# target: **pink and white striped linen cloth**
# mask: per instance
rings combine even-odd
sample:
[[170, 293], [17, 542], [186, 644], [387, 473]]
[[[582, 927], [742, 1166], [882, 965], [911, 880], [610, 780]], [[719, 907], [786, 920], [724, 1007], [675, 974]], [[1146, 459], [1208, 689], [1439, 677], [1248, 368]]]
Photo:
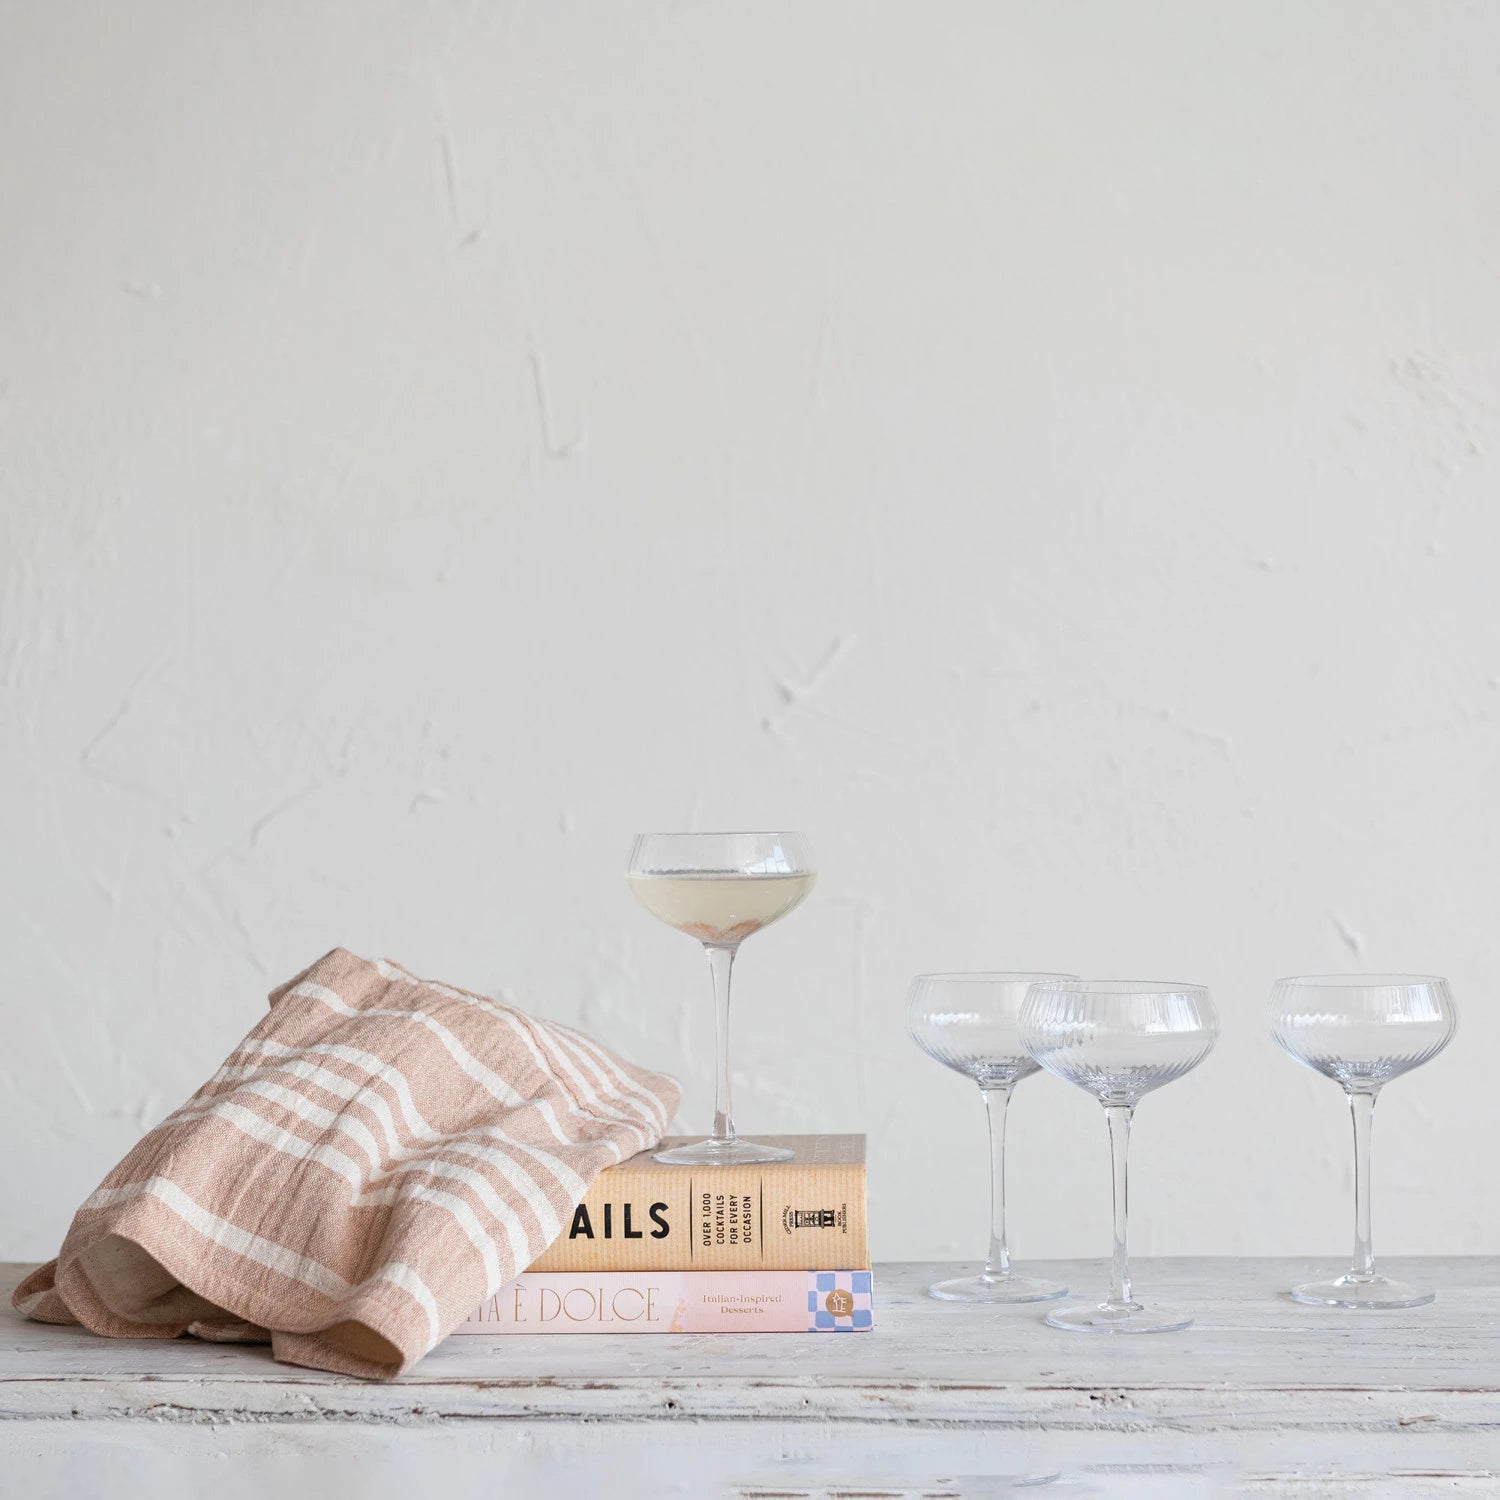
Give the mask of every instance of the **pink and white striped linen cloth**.
[[602, 1168], [656, 1144], [679, 1099], [675, 1080], [630, 1065], [583, 1034], [480, 996], [415, 977], [397, 965], [335, 950], [270, 995], [270, 1011], [190, 1100], [144, 1137], [79, 1209], [57, 1259], [30, 1275], [13, 1294], [15, 1308], [42, 1322], [79, 1323], [107, 1337], [269, 1340], [279, 1360], [361, 1376], [388, 1377], [405, 1371], [551, 1243]]

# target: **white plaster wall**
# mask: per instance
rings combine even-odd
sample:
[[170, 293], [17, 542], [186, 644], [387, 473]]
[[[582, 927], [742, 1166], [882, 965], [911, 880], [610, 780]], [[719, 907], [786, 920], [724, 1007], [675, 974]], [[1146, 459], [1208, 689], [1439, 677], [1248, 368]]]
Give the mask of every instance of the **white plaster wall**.
[[[1451, 975], [1464, 1012], [1460, 1042], [1382, 1101], [1376, 1138], [1377, 1246], [1407, 1252], [1500, 1249], [1500, 1157], [1493, 1151], [1500, 660], [1495, 446], [1500, 419], [1500, 10], [1486, 4], [1027, 0], [1001, 4], [409, 4], [0, 2], [0, 958], [7, 1023], [0, 1058], [0, 1254], [50, 1253], [74, 1206], [127, 1146], [209, 1072], [279, 980], [336, 943], [520, 1000], [686, 1077], [685, 1125], [709, 1113], [711, 1020], [699, 954], [634, 907], [619, 877], [631, 834], [644, 827], [800, 826], [823, 858], [815, 899], [743, 953], [736, 1023], [742, 1126], [869, 1130], [877, 1253], [958, 1258], [982, 1248], [984, 1150], [978, 1098], [915, 1052], [901, 1028], [905, 983], [920, 968], [1057, 966], [1208, 981], [1225, 1015], [1219, 1053], [1141, 1109], [1136, 1138], [1136, 1248], [1168, 1252], [1345, 1252], [1349, 1220], [1346, 1128], [1336, 1090], [1277, 1055], [1263, 1032], [1272, 976], [1321, 967], [1431, 967]], [[1025, 1086], [1013, 1115], [1014, 1234], [1023, 1255], [1107, 1250], [1105, 1134], [1094, 1103], [1047, 1078]]]

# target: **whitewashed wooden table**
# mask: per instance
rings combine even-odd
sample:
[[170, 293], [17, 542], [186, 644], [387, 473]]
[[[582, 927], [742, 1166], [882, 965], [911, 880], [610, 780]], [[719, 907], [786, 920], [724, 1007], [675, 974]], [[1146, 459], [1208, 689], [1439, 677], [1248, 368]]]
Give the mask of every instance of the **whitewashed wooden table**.
[[[973, 1309], [931, 1301], [924, 1287], [952, 1267], [889, 1265], [877, 1269], [877, 1328], [871, 1335], [455, 1337], [401, 1381], [378, 1385], [275, 1364], [263, 1348], [180, 1342], [106, 1342], [76, 1330], [29, 1324], [8, 1312], [8, 1291], [24, 1268], [4, 1267], [8, 1314], [0, 1326], [0, 1494], [268, 1500], [398, 1494], [465, 1500], [481, 1496], [870, 1496], [1005, 1494], [1016, 1479], [1053, 1480], [1047, 1493], [1070, 1497], [1247, 1494], [1285, 1496], [1500, 1496], [1500, 1258], [1391, 1262], [1387, 1270], [1438, 1285], [1436, 1305], [1377, 1316], [1300, 1308], [1283, 1290], [1330, 1265], [1320, 1261], [1164, 1260], [1139, 1264], [1136, 1281], [1153, 1296], [1195, 1309], [1198, 1324], [1185, 1333], [1118, 1339], [1057, 1332], [1042, 1325], [1045, 1308]], [[1085, 1292], [1104, 1285], [1101, 1263], [1050, 1263], [1046, 1270]]]

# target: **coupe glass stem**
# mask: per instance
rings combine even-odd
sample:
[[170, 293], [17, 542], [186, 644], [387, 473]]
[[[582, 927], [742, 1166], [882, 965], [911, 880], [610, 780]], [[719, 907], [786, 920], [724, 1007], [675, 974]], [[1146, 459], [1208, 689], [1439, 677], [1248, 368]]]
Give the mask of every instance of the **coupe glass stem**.
[[734, 1142], [736, 1135], [732, 1117], [729, 1032], [731, 970], [738, 947], [731, 946], [705, 945], [711, 974], [715, 1000], [716, 1050], [717, 1069], [713, 1139], [716, 1143]]
[[1355, 1155], [1355, 1235], [1350, 1277], [1360, 1280], [1374, 1279], [1374, 1259], [1371, 1229], [1370, 1182], [1370, 1161], [1373, 1114], [1378, 1091], [1349, 1091], [1348, 1095], [1353, 1123]]
[[998, 1280], [1008, 1278], [1011, 1273], [1006, 1231], [1005, 1190], [1005, 1141], [1006, 1121], [1012, 1086], [1007, 1085], [996, 1087], [981, 1087], [988, 1118], [990, 1145], [991, 1182], [990, 1247], [983, 1274], [986, 1279]]
[[1107, 1305], [1118, 1307], [1132, 1306], [1127, 1243], [1128, 1209], [1128, 1177], [1127, 1162], [1130, 1130], [1134, 1109], [1132, 1105], [1105, 1105], [1112, 1155], [1114, 1225], [1110, 1291]]

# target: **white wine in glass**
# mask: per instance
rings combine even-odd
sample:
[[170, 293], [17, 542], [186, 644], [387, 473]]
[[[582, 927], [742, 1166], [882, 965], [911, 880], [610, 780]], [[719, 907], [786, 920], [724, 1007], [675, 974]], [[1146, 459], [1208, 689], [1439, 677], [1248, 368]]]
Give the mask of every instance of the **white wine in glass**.
[[804, 899], [816, 878], [812, 873], [785, 875], [726, 875], [630, 874], [630, 886], [638, 901], [657, 918], [706, 944], [733, 946], [786, 914]]
[[817, 877], [806, 837], [795, 833], [686, 833], [682, 834], [641, 834], [633, 844], [626, 879], [638, 902], [660, 920], [701, 942], [708, 956], [715, 1003], [717, 1058], [714, 1135], [701, 1142], [656, 1153], [656, 1160], [676, 1164], [716, 1165], [789, 1160], [790, 1151], [739, 1139], [733, 1123], [728, 1038], [731, 969], [740, 942], [786, 915], [806, 897]]

